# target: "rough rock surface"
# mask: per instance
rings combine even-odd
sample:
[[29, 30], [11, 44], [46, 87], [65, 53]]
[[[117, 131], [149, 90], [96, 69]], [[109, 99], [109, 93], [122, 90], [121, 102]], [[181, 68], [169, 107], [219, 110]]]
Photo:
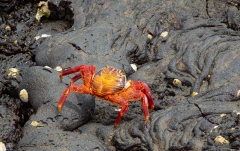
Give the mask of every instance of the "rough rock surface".
[[[24, 103], [20, 101], [18, 92], [19, 85], [21, 81], [21, 76], [16, 76], [16, 78], [7, 75], [10, 68], [15, 68], [19, 70], [21, 68], [27, 68], [36, 65], [34, 58], [34, 54], [30, 51], [35, 49], [44, 39], [42, 36], [44, 34], [49, 34], [54, 35], [55, 33], [62, 32], [68, 28], [69, 28], [69, 22], [62, 20], [56, 20], [55, 23], [47, 23], [42, 19], [43, 23], [38, 23], [35, 18], [35, 13], [37, 9], [37, 4], [31, 3], [27, 0], [19, 1], [14, 0], [12, 1], [7, 0], [2, 0], [0, 3], [0, 60], [0, 104], [1, 108], [0, 125], [1, 128], [0, 133], [0, 141], [4, 143], [7, 150], [12, 151], [17, 149], [17, 145], [19, 141], [22, 136], [22, 132], [23, 126], [29, 118], [29, 117], [33, 112], [31, 107], [28, 103]], [[40, 39], [36, 40], [36, 39], [36, 37], [40, 36]]]
[[[88, 1], [74, 0], [70, 1], [56, 0], [48, 3], [52, 12], [49, 18], [43, 17], [39, 23], [35, 20], [32, 12], [37, 10], [37, 4], [33, 3], [0, 0], [0, 8], [8, 5], [1, 15], [0, 24], [0, 43], [1, 61], [0, 90], [0, 118], [7, 133], [0, 131], [0, 141], [6, 143], [9, 150], [16, 149], [16, 143], [18, 142], [17, 150], [137, 150], [167, 150], [171, 151], [182, 150], [239, 150], [239, 125], [240, 70], [239, 39], [240, 41], [238, 1], [196, 0], [197, 1], [184, 0], [162, 1], [156, 0], [150, 1], [107, 1], [92, 0]], [[57, 110], [57, 102], [64, 89], [68, 86], [70, 76], [66, 76], [61, 83], [58, 72], [42, 66], [69, 68], [80, 64], [95, 64], [98, 70], [106, 65], [110, 65], [124, 70], [129, 79], [140, 80], [147, 83], [150, 87], [155, 100], [155, 109], [151, 114], [149, 123], [144, 127], [144, 118], [141, 109], [141, 101], [131, 103], [128, 111], [116, 128], [112, 127], [118, 113], [115, 106], [106, 101], [101, 101], [88, 95], [72, 94], [68, 98], [61, 115]], [[27, 89], [29, 96], [29, 103], [19, 102], [18, 94], [21, 89]], [[7, 76], [7, 70], [13, 66], [20, 70], [19, 75], [15, 78]], [[44, 34], [51, 34], [48, 38], [33, 39]], [[135, 64], [139, 70], [134, 71], [129, 64]], [[165, 31], [169, 32], [165, 38], [160, 34]], [[14, 114], [14, 116], [1, 115], [4, 113]], [[179, 84], [174, 83], [175, 79], [181, 80]], [[11, 27], [10, 31], [6, 29], [7, 24]], [[12, 99], [12, 103], [5, 103]], [[216, 140], [221, 136], [223, 140]], [[12, 132], [18, 132], [14, 136]], [[11, 15], [6, 15], [9, 11]], [[15, 121], [9, 123], [5, 121]]]
[[[23, 78], [19, 86], [19, 91], [25, 89], [28, 93], [28, 98], [30, 103], [35, 111], [38, 113], [32, 116], [31, 117], [30, 121], [40, 121], [44, 123], [51, 127], [58, 127], [62, 129], [72, 130], [79, 126], [83, 123], [91, 119], [91, 115], [93, 114], [95, 104], [94, 103], [94, 98], [89, 95], [83, 95], [77, 96], [73, 95], [69, 95], [68, 99], [71, 100], [66, 102], [62, 111], [62, 115], [58, 113], [57, 108], [58, 99], [60, 98], [61, 94], [67, 86], [63, 83], [61, 83], [58, 77], [60, 73], [52, 69], [48, 69], [44, 67], [35, 66], [26, 69], [22, 69], [20, 73]], [[50, 120], [52, 122], [46, 122]]]
[[[164, 106], [165, 102], [170, 103], [165, 105], [167, 109], [152, 113], [151, 118], [151, 122], [147, 127], [143, 127], [139, 120], [134, 121], [130, 124], [126, 124], [115, 132], [113, 139], [117, 145], [121, 150], [135, 148], [143, 148], [153, 150], [211, 150], [232, 148], [233, 149], [239, 149], [237, 141], [239, 137], [233, 134], [234, 132], [238, 133], [239, 103], [240, 75], [239, 64], [240, 58], [238, 50], [239, 33], [230, 29], [227, 29], [225, 25], [217, 22], [207, 21], [202, 21], [198, 23], [189, 24], [180, 31], [170, 36], [168, 40], [176, 49], [176, 55], [169, 63], [168, 69], [165, 71], [166, 78], [169, 82], [166, 89], [162, 91], [162, 87], [154, 89], [160, 92], [158, 96], [160, 99], [157, 105]], [[213, 143], [217, 135], [223, 136], [230, 144]], [[180, 79], [182, 83], [181, 87], [176, 87], [171, 83], [175, 78]], [[198, 92], [198, 95], [192, 97], [191, 92]], [[153, 84], [158, 85], [160, 80]], [[225, 127], [226, 131], [222, 129]]]

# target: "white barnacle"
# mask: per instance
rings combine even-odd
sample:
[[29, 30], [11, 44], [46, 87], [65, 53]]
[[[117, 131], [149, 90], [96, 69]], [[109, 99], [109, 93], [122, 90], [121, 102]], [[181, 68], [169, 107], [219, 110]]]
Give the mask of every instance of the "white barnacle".
[[52, 68], [48, 66], [44, 66], [45, 69], [52, 69]]
[[211, 131], [219, 127], [219, 125], [217, 125], [213, 127], [210, 131], [211, 134], [213, 132]]
[[19, 70], [15, 68], [10, 68], [8, 71], [8, 76], [13, 76], [11, 77], [17, 78], [15, 77], [19, 74]]
[[19, 94], [20, 99], [24, 102], [28, 102], [28, 91], [27, 93], [26, 89], [22, 89]]
[[11, 31], [11, 28], [8, 24], [5, 28], [6, 31]]
[[240, 89], [239, 91], [238, 89], [237, 94], [236, 96], [239, 97], [240, 95]]
[[151, 34], [148, 34], [148, 38], [150, 41], [153, 37]]
[[146, 32], [146, 28], [145, 28], [142, 30], [142, 34], [144, 34]]
[[35, 17], [39, 22], [41, 18], [42, 17], [44, 16], [49, 17], [50, 15], [50, 11], [48, 7], [48, 2], [42, 1], [40, 1], [38, 5], [39, 9], [38, 7], [37, 13]]
[[59, 66], [57, 66], [53, 69], [60, 72], [61, 70], [62, 72], [62, 68]]
[[237, 114], [238, 116], [240, 113], [240, 112], [235, 110], [233, 112]]
[[16, 45], [18, 44], [18, 41], [16, 40], [14, 40], [13, 44]]
[[41, 37], [43, 38], [50, 37], [52, 35], [46, 34], [42, 34]]
[[168, 36], [168, 32], [166, 31], [163, 32], [159, 35], [164, 38], [164, 37]]
[[137, 65], [135, 64], [130, 64], [134, 71], [137, 71]]
[[41, 39], [40, 38], [42, 37], [38, 35], [38, 36], [33, 37], [35, 38], [35, 40]]
[[181, 85], [183, 83], [178, 79], [174, 79], [173, 81], [173, 85], [178, 86], [176, 85]]
[[6, 151], [6, 147], [4, 143], [2, 142], [0, 142], [0, 151]]
[[222, 117], [226, 116], [226, 114], [224, 113], [219, 116]]
[[192, 92], [191, 96], [193, 97], [199, 94], [197, 93], [199, 92]]
[[217, 136], [214, 140], [214, 142], [217, 142], [223, 144], [229, 144], [229, 141], [227, 140], [223, 137], [219, 135], [220, 136]]
[[46, 38], [52, 36], [48, 34], [42, 34], [40, 37], [39, 35], [34, 37], [36, 41], [37, 40], [41, 38]]
[[38, 126], [39, 123], [37, 121], [33, 121], [32, 120], [31, 125], [35, 127]]

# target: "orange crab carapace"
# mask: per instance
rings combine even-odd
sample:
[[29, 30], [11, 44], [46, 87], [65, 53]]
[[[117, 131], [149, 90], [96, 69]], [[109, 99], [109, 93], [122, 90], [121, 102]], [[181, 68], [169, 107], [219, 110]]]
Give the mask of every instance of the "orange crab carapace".
[[[154, 109], [154, 101], [151, 94], [149, 87], [144, 83], [140, 81], [135, 82], [130, 80], [126, 81], [126, 77], [123, 71], [116, 68], [110, 66], [106, 66], [106, 67], [97, 72], [95, 66], [91, 65], [80, 65], [75, 67], [64, 70], [60, 73], [60, 79], [62, 82], [62, 77], [76, 72], [80, 72], [72, 78], [71, 77], [70, 85], [63, 93], [58, 103], [58, 111], [61, 112], [62, 107], [68, 96], [70, 92], [74, 92], [84, 94], [90, 94], [104, 100], [107, 100], [120, 107], [121, 109], [115, 122], [113, 126], [117, 126], [121, 119], [123, 115], [127, 112], [128, 108], [128, 102], [142, 100], [142, 108], [145, 118], [145, 125], [148, 121], [149, 117], [149, 112], [148, 107], [152, 110]], [[72, 84], [76, 81], [82, 77], [83, 84]]]

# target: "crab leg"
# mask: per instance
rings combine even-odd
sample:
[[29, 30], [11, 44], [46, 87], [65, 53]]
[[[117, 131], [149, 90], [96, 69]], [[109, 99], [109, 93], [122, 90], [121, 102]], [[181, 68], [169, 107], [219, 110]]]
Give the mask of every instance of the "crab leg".
[[62, 77], [66, 75], [72, 74], [76, 72], [81, 72], [75, 76], [71, 79], [70, 84], [71, 85], [76, 81], [81, 78], [83, 78], [84, 85], [89, 86], [90, 86], [90, 82], [93, 75], [96, 71], [95, 66], [89, 65], [90, 66], [84, 65], [80, 65], [78, 66], [64, 70], [61, 72], [60, 73], [60, 81], [62, 81]]
[[130, 87], [127, 88], [124, 92], [120, 94], [124, 99], [132, 102], [133, 101], [137, 101], [141, 99], [142, 101], [142, 108], [145, 118], [145, 123], [146, 125], [149, 119], [149, 104], [152, 111], [154, 108], [154, 102], [152, 97], [151, 94], [149, 87], [144, 83], [140, 81], [134, 82], [130, 80], [128, 82], [130, 83]]
[[84, 85], [79, 84], [75, 84], [70, 86], [66, 89], [65, 90], [59, 100], [58, 105], [58, 110], [61, 114], [62, 107], [64, 104], [70, 92], [74, 92], [84, 94], [89, 94], [90, 91], [89, 88]]
[[[89, 94], [90, 92], [90, 85], [92, 77], [95, 73], [95, 66], [89, 65], [91, 66], [84, 65], [80, 65], [78, 66], [64, 70], [60, 73], [60, 79], [62, 82], [62, 77], [66, 75], [68, 75], [76, 72], [80, 72], [80, 73], [76, 75], [72, 78], [70, 82], [70, 86], [66, 89], [65, 90], [59, 100], [58, 105], [58, 111], [61, 112], [62, 107], [64, 104], [70, 92], [74, 92], [84, 94]], [[78, 84], [72, 84], [77, 80], [79, 79], [82, 78], [84, 85]]]
[[105, 99], [111, 101], [112, 103], [118, 106], [122, 107], [120, 111], [119, 112], [118, 116], [114, 124], [114, 127], [116, 127], [119, 123], [123, 115], [127, 112], [128, 108], [128, 102], [123, 96], [117, 95], [111, 95], [104, 98]]
[[76, 81], [82, 77], [81, 74], [79, 74], [75, 75], [72, 79], [71, 77], [70, 84], [71, 85]]
[[142, 108], [145, 118], [145, 125], [146, 125], [149, 119], [149, 112], [148, 107], [149, 105], [147, 97], [144, 93], [143, 95], [142, 100]]
[[62, 94], [62, 95], [59, 100], [58, 105], [58, 110], [61, 114], [62, 110], [62, 107], [64, 104], [66, 100], [66, 99], [68, 96], [70, 92], [69, 93], [70, 89], [68, 88], [66, 89], [65, 90]]
[[142, 88], [142, 92], [146, 95], [148, 104], [150, 105], [150, 110], [152, 111], [154, 108], [154, 101], [152, 97], [150, 89], [147, 85], [148, 84], [146, 84], [142, 82], [141, 81]]
[[81, 69], [82, 68], [87, 65], [80, 65], [78, 66], [64, 70], [60, 72], [60, 79], [62, 82], [62, 77], [66, 75], [73, 74], [71, 73], [79, 72]]
[[139, 91], [137, 91], [127, 94], [127, 93], [124, 95], [130, 98], [127, 98], [131, 101], [137, 101], [141, 99], [142, 101], [142, 109], [144, 114], [145, 120], [145, 125], [146, 125], [149, 119], [149, 108], [148, 110], [149, 105], [149, 101], [147, 95], [146, 96], [143, 92]]
[[114, 127], [116, 127], [120, 121], [123, 115], [127, 112], [128, 108], [128, 104], [125, 104], [125, 106], [123, 106], [119, 113], [117, 118], [114, 124]]

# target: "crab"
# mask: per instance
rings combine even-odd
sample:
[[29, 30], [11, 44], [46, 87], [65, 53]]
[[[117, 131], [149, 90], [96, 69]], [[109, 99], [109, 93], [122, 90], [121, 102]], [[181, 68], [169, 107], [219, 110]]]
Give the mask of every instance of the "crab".
[[[139, 81], [126, 80], [126, 76], [124, 72], [125, 71], [109, 66], [104, 67], [100, 71], [96, 72], [96, 67], [93, 65], [83, 65], [85, 64], [64, 70], [60, 72], [60, 81], [62, 81], [63, 76], [71, 74], [78, 72], [75, 76], [71, 78], [70, 85], [62, 94], [59, 100], [58, 105], [58, 110], [61, 114], [62, 108], [70, 92], [85, 94], [90, 94], [94, 96], [103, 100], [107, 100], [111, 102], [117, 106], [122, 107], [114, 124], [115, 128], [118, 125], [123, 115], [127, 112], [128, 108], [128, 102], [139, 101], [137, 100], [142, 100], [142, 108], [145, 118], [145, 126], [149, 119], [149, 107], [152, 111], [154, 108], [154, 101], [151, 94], [150, 89], [146, 83]], [[72, 84], [76, 81], [82, 77], [83, 84]]]

